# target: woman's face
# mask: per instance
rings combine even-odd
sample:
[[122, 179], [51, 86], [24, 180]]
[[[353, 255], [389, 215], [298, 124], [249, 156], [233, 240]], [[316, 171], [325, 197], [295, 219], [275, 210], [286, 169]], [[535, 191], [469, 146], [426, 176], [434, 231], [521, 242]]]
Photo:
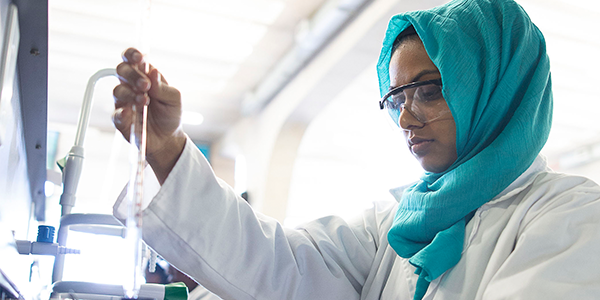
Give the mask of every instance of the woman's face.
[[[449, 168], [457, 158], [456, 145], [456, 127], [453, 117], [449, 114], [445, 117], [426, 123], [421, 123], [404, 108], [399, 118], [399, 124], [402, 129], [409, 148], [412, 153], [426, 171], [436, 173], [442, 172]], [[393, 54], [389, 65], [390, 83], [392, 88], [414, 82], [437, 79], [441, 77], [439, 71], [427, 54], [421, 40], [415, 37], [409, 37], [400, 44]], [[449, 109], [445, 101], [440, 109]]]

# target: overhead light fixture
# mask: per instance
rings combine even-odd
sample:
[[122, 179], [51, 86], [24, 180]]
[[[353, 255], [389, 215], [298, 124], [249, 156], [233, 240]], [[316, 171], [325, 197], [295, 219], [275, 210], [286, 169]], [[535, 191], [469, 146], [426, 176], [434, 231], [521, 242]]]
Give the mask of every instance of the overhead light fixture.
[[[233, 6], [237, 12], [215, 14], [215, 10], [197, 8], [193, 1], [189, 3], [152, 2], [149, 24], [150, 48], [153, 56], [172, 49], [179, 49], [195, 57], [227, 63], [240, 64], [254, 51], [254, 46], [263, 38], [267, 31], [268, 22], [264, 22], [236, 17], [244, 12], [240, 7]], [[118, 59], [118, 54], [133, 42], [130, 30], [123, 30], [129, 28], [134, 32], [135, 24], [112, 16], [106, 17], [104, 8], [94, 12], [78, 4], [73, 8], [63, 5], [53, 4], [51, 8], [51, 17], [50, 30], [54, 38], [50, 46], [53, 51], [59, 50], [72, 56], [76, 56], [72, 49], [86, 48], [87, 56], [92, 52], [94, 57], [105, 58], [114, 57]], [[270, 20], [275, 18], [286, 4], [275, 1], [263, 1], [271, 13], [266, 18]], [[79, 15], [72, 13], [82, 10], [90, 14]], [[87, 26], [72, 26], [83, 22]], [[130, 12], [136, 12], [130, 7]]]
[[241, 20], [248, 21], [255, 23], [266, 24], [272, 24], [282, 12], [286, 5], [285, 1], [279, 0], [222, 0], [218, 1], [208, 0], [196, 0], [192, 1], [186, 0], [155, 0], [154, 3], [164, 3], [172, 6], [176, 6], [190, 10], [194, 10], [217, 15], [222, 15]]
[[182, 116], [182, 121], [184, 124], [191, 125], [199, 125], [203, 123], [204, 119], [203, 115], [197, 112], [187, 111], [183, 111]]
[[[181, 49], [186, 49], [188, 53], [198, 57], [218, 60], [224, 62], [241, 63], [252, 53], [254, 45], [260, 41], [266, 33], [267, 29], [266, 25], [233, 19], [223, 16], [213, 15], [199, 11], [189, 10], [157, 3], [153, 5], [151, 28], [152, 35], [162, 37], [152, 40], [151, 48], [160, 50], [166, 47]], [[165, 26], [160, 24], [170, 24]]]

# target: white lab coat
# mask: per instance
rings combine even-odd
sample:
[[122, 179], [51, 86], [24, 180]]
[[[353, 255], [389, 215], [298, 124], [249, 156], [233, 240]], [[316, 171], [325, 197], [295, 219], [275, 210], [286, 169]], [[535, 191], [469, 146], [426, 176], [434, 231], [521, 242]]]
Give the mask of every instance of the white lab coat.
[[[189, 139], [181, 156], [165, 182], [145, 209], [143, 215], [143, 239], [164, 258], [224, 299], [365, 299], [412, 299], [417, 277], [407, 260], [399, 257], [387, 243], [387, 234], [397, 207], [397, 202], [379, 202], [356, 219], [346, 220], [333, 216], [322, 218], [295, 229], [284, 228], [275, 220], [256, 212], [226, 184], [215, 176], [202, 154]], [[600, 187], [590, 179], [555, 173], [547, 168], [545, 159], [538, 157], [531, 167], [498, 196], [478, 209], [467, 226], [462, 257], [457, 265], [432, 282], [424, 299], [600, 299]], [[115, 216], [123, 218], [123, 205], [118, 201], [115, 205]], [[399, 189], [391, 191], [398, 198], [402, 194]]]
[[203, 287], [199, 285], [189, 292], [187, 300], [221, 300], [221, 298], [215, 295]]

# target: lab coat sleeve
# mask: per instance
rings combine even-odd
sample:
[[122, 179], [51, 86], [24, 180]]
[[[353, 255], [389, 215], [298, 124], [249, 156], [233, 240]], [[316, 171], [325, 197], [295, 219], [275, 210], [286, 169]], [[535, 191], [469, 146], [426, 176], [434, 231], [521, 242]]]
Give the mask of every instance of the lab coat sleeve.
[[[295, 230], [284, 228], [275, 220], [256, 212], [228, 186], [214, 175], [208, 163], [189, 139], [181, 156], [161, 188], [143, 213], [143, 237], [146, 243], [177, 268], [199, 281], [205, 287], [225, 299], [359, 299], [361, 285], [369, 272], [377, 247], [378, 225], [374, 210], [350, 224], [336, 218], [321, 220], [302, 229]], [[379, 215], [390, 215], [386, 212], [379, 211]]]
[[556, 179], [541, 178], [540, 188], [531, 190], [529, 196], [538, 199], [528, 210], [522, 221], [519, 233], [512, 252], [502, 264], [490, 282], [482, 298], [487, 300], [510, 299], [598, 299], [600, 291], [600, 188], [594, 182], [581, 177], [569, 176]]

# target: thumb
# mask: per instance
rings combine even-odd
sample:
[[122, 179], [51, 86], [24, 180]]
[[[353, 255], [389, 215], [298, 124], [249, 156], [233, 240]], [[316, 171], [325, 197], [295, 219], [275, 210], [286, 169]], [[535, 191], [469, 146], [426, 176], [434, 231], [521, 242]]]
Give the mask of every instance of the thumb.
[[180, 100], [180, 94], [178, 90], [168, 85], [166, 81], [158, 70], [153, 68], [149, 72], [148, 76], [151, 82], [151, 87], [148, 93], [151, 98], [162, 102], [166, 104], [177, 104]]

